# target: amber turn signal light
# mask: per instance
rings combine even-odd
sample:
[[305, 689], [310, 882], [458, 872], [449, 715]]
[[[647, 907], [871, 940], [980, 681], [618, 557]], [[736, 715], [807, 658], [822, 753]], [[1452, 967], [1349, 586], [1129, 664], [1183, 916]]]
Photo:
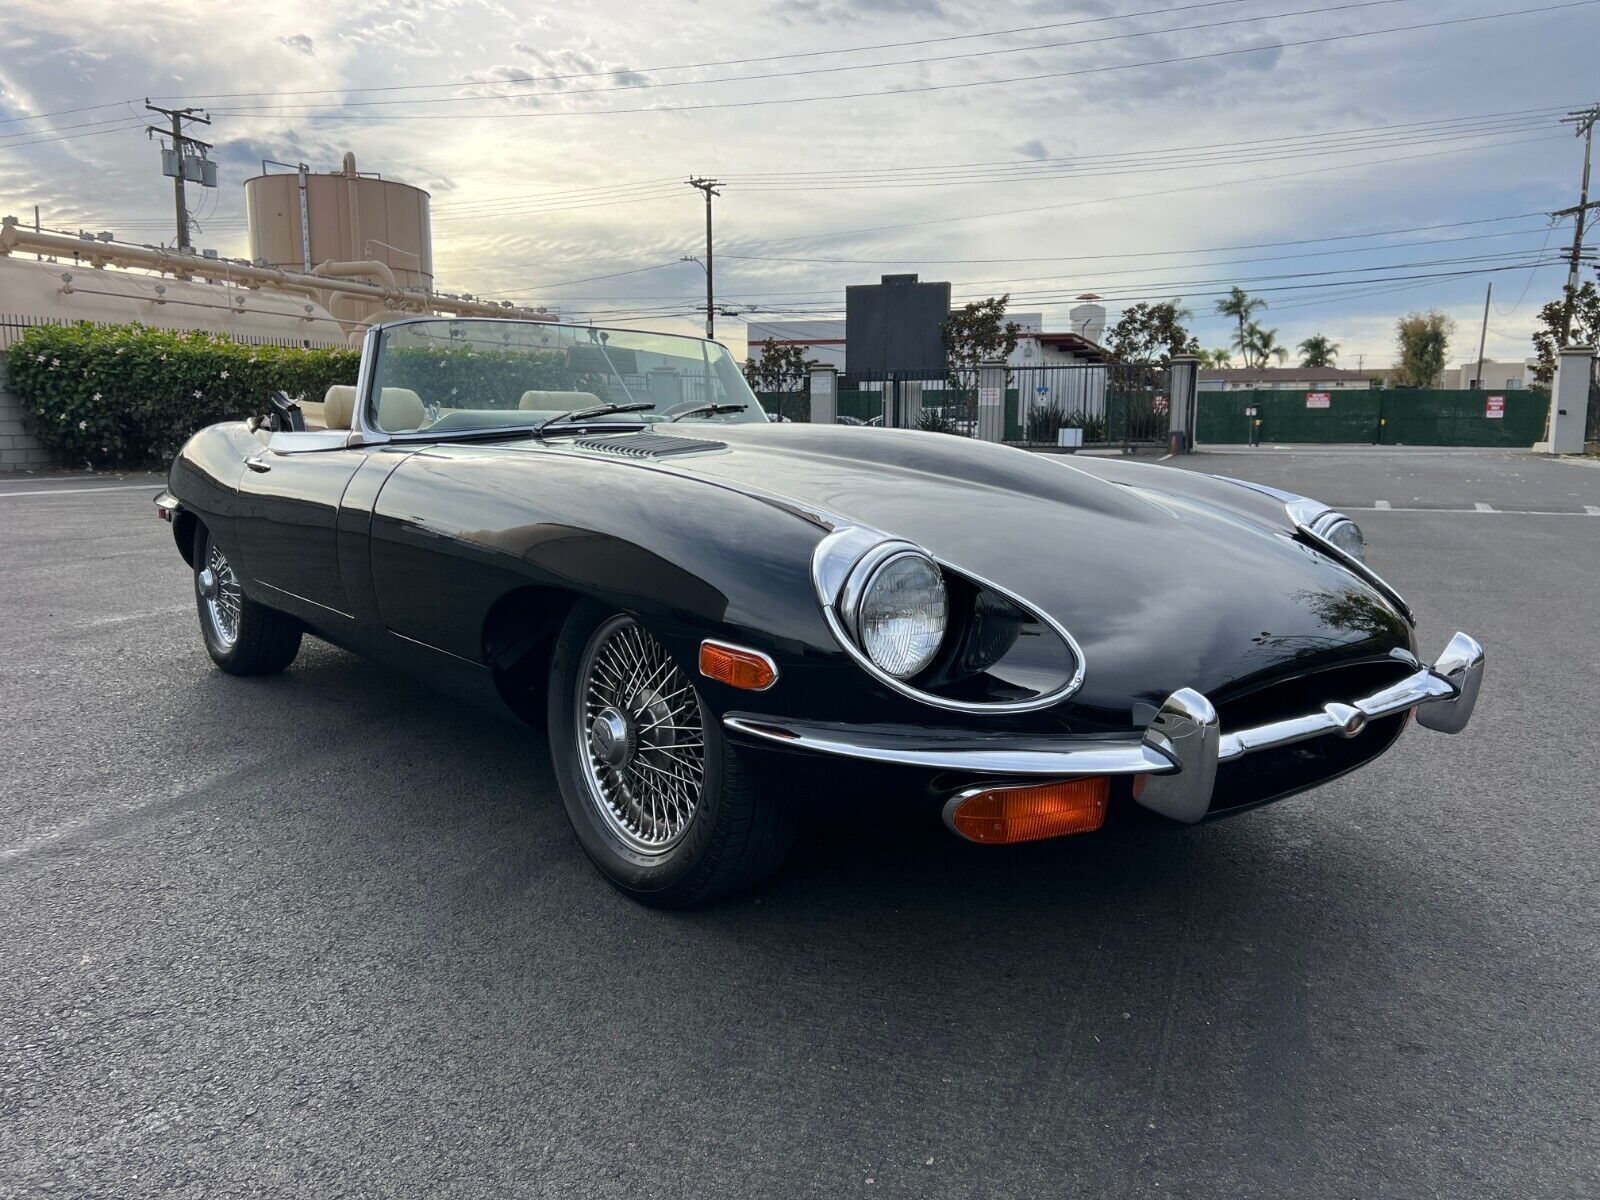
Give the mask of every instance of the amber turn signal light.
[[703, 676], [743, 690], [761, 691], [771, 687], [778, 677], [777, 667], [768, 656], [757, 651], [708, 640], [702, 643], [699, 656], [699, 669]]
[[946, 821], [955, 832], [969, 840], [985, 844], [1010, 844], [1098, 830], [1105, 822], [1110, 782], [1107, 777], [1093, 777], [1043, 785], [990, 789], [959, 795], [946, 806]]

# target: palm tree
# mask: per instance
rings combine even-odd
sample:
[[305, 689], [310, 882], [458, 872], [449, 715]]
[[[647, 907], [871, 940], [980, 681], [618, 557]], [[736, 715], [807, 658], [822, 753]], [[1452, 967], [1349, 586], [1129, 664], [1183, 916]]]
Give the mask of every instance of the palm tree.
[[1280, 364], [1288, 358], [1288, 349], [1277, 342], [1277, 330], [1264, 328], [1252, 320], [1246, 328], [1244, 335], [1244, 352], [1248, 366], [1264, 367], [1270, 358], [1276, 358]]
[[1340, 349], [1339, 345], [1333, 342], [1324, 335], [1318, 333], [1302, 341], [1297, 347], [1302, 356], [1301, 366], [1308, 368], [1324, 368], [1334, 366]]
[[1198, 355], [1201, 367], [1207, 369], [1226, 369], [1231, 367], [1232, 357], [1232, 351], [1226, 347], [1209, 350], [1202, 349]]
[[1248, 364], [1249, 354], [1247, 348], [1247, 326], [1251, 324], [1254, 312], [1263, 310], [1268, 306], [1263, 299], [1251, 297], [1242, 288], [1234, 285], [1225, 299], [1215, 302], [1217, 314], [1236, 319], [1238, 327], [1233, 346], [1245, 355]]

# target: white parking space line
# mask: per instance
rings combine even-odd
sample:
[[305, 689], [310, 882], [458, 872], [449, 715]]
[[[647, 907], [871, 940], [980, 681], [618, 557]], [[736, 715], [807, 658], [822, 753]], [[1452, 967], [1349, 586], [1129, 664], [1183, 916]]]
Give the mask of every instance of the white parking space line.
[[153, 495], [161, 489], [162, 485], [158, 482], [138, 484], [98, 486], [10, 491], [0, 490], [0, 499], [16, 497], [47, 496], [115, 492], [133, 490], [148, 491]]
[[1600, 506], [1585, 506], [1583, 511], [1571, 510], [1536, 510], [1496, 509], [1480, 503], [1471, 508], [1425, 507], [1395, 507], [1382, 501], [1368, 506], [1340, 505], [1340, 510], [1346, 512], [1380, 512], [1446, 514], [1482, 514], [1512, 516], [1600, 516]]
[[1475, 510], [1481, 512], [1493, 512], [1495, 511], [1489, 504], [1482, 502], [1476, 502], [1474, 505]]
[[1391, 503], [1385, 500], [1376, 500], [1373, 506], [1375, 510], [1383, 511], [1384, 510], [1391, 510]]

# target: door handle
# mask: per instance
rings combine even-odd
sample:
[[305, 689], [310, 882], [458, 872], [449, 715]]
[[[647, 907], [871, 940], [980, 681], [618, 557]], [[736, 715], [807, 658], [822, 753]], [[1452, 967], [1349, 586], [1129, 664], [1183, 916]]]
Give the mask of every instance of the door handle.
[[271, 464], [265, 460], [263, 456], [257, 455], [245, 460], [245, 465], [251, 470], [260, 473], [264, 473], [271, 470]]

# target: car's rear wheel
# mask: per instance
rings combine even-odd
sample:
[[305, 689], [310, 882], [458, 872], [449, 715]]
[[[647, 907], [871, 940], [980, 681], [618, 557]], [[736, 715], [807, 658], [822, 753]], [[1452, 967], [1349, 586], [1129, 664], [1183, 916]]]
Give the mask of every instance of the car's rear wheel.
[[202, 635], [210, 657], [223, 671], [237, 675], [270, 674], [284, 670], [297, 656], [303, 632], [301, 624], [294, 618], [253, 601], [245, 595], [232, 563], [204, 526], [196, 526], [193, 560], [194, 586]]
[[662, 907], [687, 907], [753, 884], [777, 869], [793, 840], [792, 822], [781, 801], [761, 793], [741, 752], [728, 743], [694, 685], [647, 629], [632, 617], [585, 603], [575, 607], [557, 638], [549, 684], [549, 732], [553, 762], [565, 806], [583, 849], [616, 887], [641, 902]]

